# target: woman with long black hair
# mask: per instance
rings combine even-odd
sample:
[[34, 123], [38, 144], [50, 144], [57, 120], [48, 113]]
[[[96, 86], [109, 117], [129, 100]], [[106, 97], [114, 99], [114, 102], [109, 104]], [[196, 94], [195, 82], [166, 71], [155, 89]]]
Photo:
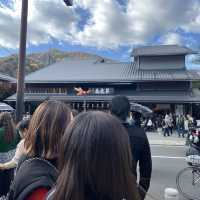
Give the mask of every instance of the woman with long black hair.
[[79, 114], [70, 124], [66, 130], [61, 143], [61, 150], [59, 156], [59, 164], [60, 174], [55, 187], [49, 194], [46, 199], [61, 200], [136, 200], [140, 199], [137, 189], [136, 180], [132, 172], [132, 159], [128, 135], [118, 119], [108, 114], [98, 111], [94, 112], [90, 111]]

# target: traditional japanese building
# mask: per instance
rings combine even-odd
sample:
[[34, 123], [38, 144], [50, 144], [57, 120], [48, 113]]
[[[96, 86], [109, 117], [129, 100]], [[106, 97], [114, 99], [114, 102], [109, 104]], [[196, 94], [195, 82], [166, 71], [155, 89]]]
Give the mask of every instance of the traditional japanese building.
[[[118, 62], [106, 60], [96, 60], [92, 59], [82, 60], [71, 59], [67, 58], [60, 62], [51, 65], [30, 74], [25, 78], [26, 86], [25, 101], [26, 105], [26, 109], [30, 109], [31, 105], [36, 105], [46, 99], [52, 99], [61, 100], [69, 104], [74, 108], [81, 110], [85, 109], [108, 109], [109, 103], [114, 95], [126, 95], [133, 102], [144, 104], [148, 106], [157, 112], [162, 112], [168, 110], [178, 113], [183, 113], [192, 112], [192, 109], [200, 103], [200, 94], [199, 90], [192, 87], [192, 83], [200, 80], [200, 76], [196, 71], [186, 70], [185, 59], [186, 55], [195, 53], [190, 49], [185, 47], [174, 45], [162, 45], [158, 46], [148, 46], [134, 49], [132, 53], [134, 60], [133, 62]], [[7, 101], [16, 101], [16, 94], [7, 99]]]
[[14, 93], [15, 93], [16, 89], [16, 79], [7, 75], [3, 74], [0, 73], [0, 101], [2, 101], [9, 96]]

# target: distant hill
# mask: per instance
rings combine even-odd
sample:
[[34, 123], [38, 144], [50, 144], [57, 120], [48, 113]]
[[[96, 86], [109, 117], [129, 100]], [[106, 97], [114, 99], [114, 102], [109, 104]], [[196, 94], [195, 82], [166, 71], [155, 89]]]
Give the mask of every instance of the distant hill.
[[[43, 52], [30, 54], [27, 55], [26, 63], [25, 74], [28, 74], [46, 66], [50, 64], [52, 64], [61, 60], [68, 57], [76, 59], [87, 59], [92, 58], [97, 60], [101, 59], [105, 59], [104, 58], [94, 54], [85, 53], [81, 52], [66, 52], [55, 49], [51, 49], [51, 50], [47, 52]], [[11, 56], [0, 58], [0, 73], [7, 74], [13, 77], [16, 77], [18, 62], [18, 55], [11, 55]]]

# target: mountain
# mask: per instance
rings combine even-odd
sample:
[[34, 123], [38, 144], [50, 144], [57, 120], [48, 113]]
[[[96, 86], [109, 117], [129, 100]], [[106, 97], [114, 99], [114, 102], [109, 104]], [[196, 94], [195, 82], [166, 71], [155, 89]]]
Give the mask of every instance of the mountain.
[[[52, 64], [61, 60], [68, 57], [70, 58], [77, 59], [90, 59], [90, 58], [98, 60], [101, 59], [105, 59], [105, 58], [98, 56], [98, 55], [80, 52], [67, 52], [61, 51], [57, 49], [51, 49], [50, 51], [37, 53], [28, 54], [26, 58], [26, 63], [25, 74], [28, 74], [46, 66], [50, 64]], [[11, 55], [9, 56], [0, 58], [0, 73], [7, 74], [13, 77], [16, 77], [17, 72], [18, 60], [18, 55]]]

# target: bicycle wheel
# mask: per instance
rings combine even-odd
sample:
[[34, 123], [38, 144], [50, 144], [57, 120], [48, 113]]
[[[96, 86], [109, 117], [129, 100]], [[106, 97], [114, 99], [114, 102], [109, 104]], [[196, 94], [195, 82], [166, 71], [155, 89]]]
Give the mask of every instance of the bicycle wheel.
[[200, 200], [200, 169], [194, 166], [189, 167], [185, 168], [179, 172], [176, 178], [176, 182], [178, 191], [186, 198], [190, 200]]

